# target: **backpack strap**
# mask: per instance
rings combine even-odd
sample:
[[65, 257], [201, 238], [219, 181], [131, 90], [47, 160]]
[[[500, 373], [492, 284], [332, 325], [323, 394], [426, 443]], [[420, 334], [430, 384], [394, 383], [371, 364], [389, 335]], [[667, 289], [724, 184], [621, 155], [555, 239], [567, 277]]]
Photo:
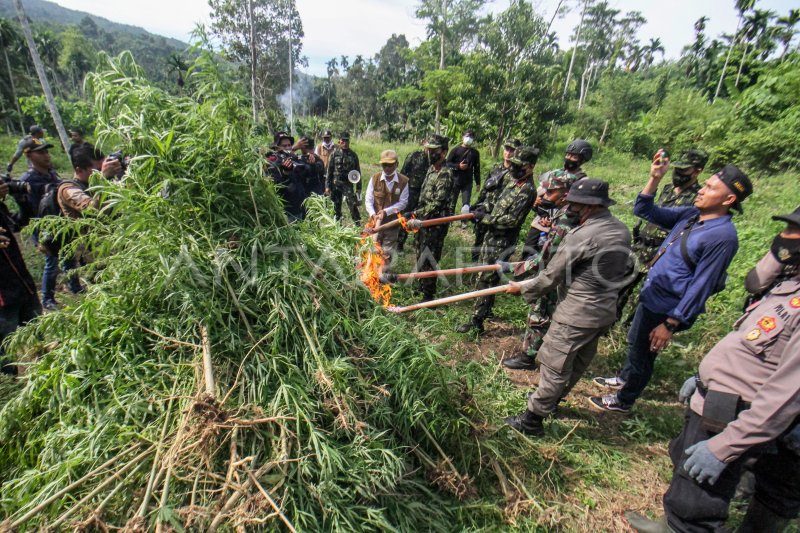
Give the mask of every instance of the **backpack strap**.
[[695, 224], [696, 220], [692, 220], [684, 231], [681, 238], [680, 247], [681, 254], [683, 259], [691, 271], [695, 270], [697, 265], [695, 261], [690, 257], [688, 250], [688, 239], [689, 235]]

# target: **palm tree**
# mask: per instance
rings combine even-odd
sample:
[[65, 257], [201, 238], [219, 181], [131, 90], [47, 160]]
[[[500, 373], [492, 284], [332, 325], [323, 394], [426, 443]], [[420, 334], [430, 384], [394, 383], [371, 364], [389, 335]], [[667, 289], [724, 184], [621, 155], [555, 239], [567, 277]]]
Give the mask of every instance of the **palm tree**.
[[69, 151], [70, 143], [59, 112], [55, 102], [51, 88], [46, 75], [45, 68], [37, 50], [28, 20], [23, 8], [21, 0], [15, 0], [15, 5], [23, 34], [27, 43], [33, 62], [41, 83], [45, 98], [65, 152]]
[[781, 61], [784, 60], [792, 40], [796, 33], [795, 27], [800, 21], [800, 9], [791, 9], [787, 16], [781, 17], [777, 20], [777, 23], [780, 28], [779, 38], [783, 46], [783, 50], [781, 54]]
[[751, 43], [757, 39], [767, 28], [771, 19], [775, 17], [775, 12], [756, 9], [753, 13], [745, 18], [745, 22], [742, 28], [742, 39], [745, 45], [735, 81], [735, 87], [738, 88], [743, 66], [746, 60]]
[[736, 8], [739, 13], [739, 18], [736, 30], [732, 38], [720, 76], [712, 101], [712, 105], [720, 93], [726, 71], [729, 63], [731, 52], [737, 43], [740, 29], [743, 23], [744, 17], [746, 12], [753, 8], [756, 0], [736, 0]]
[[168, 74], [175, 72], [177, 73], [177, 78], [176, 82], [181, 92], [185, 84], [182, 72], [187, 71], [188, 67], [181, 54], [174, 52], [167, 58]]
[[0, 19], [0, 47], [2, 47], [4, 58], [9, 79], [9, 84], [11, 93], [11, 97], [17, 110], [17, 117], [19, 121], [20, 130], [24, 133], [24, 125], [22, 121], [22, 113], [19, 104], [11, 65], [7, 51], [10, 46], [15, 42], [19, 40], [19, 35], [8, 19]]
[[645, 63], [649, 66], [653, 64], [655, 57], [655, 53], [660, 53], [663, 60], [665, 50], [659, 38], [651, 38], [649, 43], [643, 47], [643, 54]]

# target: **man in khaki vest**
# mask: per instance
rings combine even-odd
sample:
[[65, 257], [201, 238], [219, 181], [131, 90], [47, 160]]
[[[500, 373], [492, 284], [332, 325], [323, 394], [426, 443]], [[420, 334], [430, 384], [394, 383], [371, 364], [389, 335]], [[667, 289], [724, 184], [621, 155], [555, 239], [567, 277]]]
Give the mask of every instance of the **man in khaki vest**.
[[327, 171], [329, 159], [335, 148], [335, 146], [332, 141], [332, 132], [329, 130], [325, 130], [322, 134], [322, 138], [323, 142], [317, 145], [314, 151], [314, 154], [319, 157], [323, 164], [323, 169]]
[[[389, 222], [397, 218], [397, 214], [406, 208], [409, 196], [408, 177], [397, 172], [398, 164], [398, 158], [396, 152], [392, 150], [386, 150], [381, 153], [380, 162], [383, 171], [373, 175], [368, 184], [365, 199], [365, 207], [371, 219], [376, 225]], [[378, 233], [377, 238], [387, 261], [391, 260], [395, 254], [400, 227]]]

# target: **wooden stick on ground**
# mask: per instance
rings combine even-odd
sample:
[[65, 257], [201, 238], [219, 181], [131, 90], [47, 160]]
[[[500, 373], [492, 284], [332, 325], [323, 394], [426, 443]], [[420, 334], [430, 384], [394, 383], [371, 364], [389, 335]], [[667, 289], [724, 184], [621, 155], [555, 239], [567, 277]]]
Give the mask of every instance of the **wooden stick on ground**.
[[505, 293], [509, 291], [510, 285], [502, 285], [495, 287], [474, 291], [462, 294], [429, 301], [402, 307], [392, 306], [387, 308], [388, 311], [395, 313], [404, 313], [421, 309], [431, 308], [467, 300], [493, 295]]
[[202, 346], [204, 378], [206, 393], [207, 394], [212, 397], [216, 397], [212, 363], [211, 362], [211, 345], [207, 329], [204, 325], [200, 325], [200, 330]]

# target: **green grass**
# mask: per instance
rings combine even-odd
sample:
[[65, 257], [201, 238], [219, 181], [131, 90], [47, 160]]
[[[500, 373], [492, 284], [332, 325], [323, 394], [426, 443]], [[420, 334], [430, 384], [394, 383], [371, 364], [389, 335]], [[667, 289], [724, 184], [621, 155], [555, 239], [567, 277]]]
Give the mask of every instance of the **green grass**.
[[[743, 277], [765, 252], [781, 224], [770, 220], [771, 215], [790, 211], [800, 204], [798, 174], [781, 174], [755, 180], [755, 193], [745, 204], [745, 213], [735, 217], [741, 247], [731, 266], [727, 290], [711, 298], [707, 312], [692, 329], [677, 336], [674, 343], [659, 357], [653, 381], [630, 416], [598, 415], [586, 408], [585, 395], [601, 392], [587, 379], [596, 374], [614, 374], [625, 357], [625, 331], [619, 325], [603, 340], [592, 368], [548, 425], [545, 439], [524, 443], [525, 455], [504, 458], [538, 501], [532, 505], [508, 506], [497, 489], [493, 498], [464, 502], [465, 509], [488, 508], [486, 525], [475, 530], [500, 531], [618, 531], [624, 529], [621, 511], [632, 508], [660, 516], [660, 499], [672, 474], [666, 444], [680, 431], [682, 407], [676, 402], [677, 390], [710, 347], [729, 330], [740, 311], [744, 296]], [[457, 370], [465, 396], [464, 410], [485, 423], [475, 431], [494, 433], [515, 443], [526, 438], [502, 427], [501, 418], [524, 409], [526, 392], [532, 387], [527, 374], [506, 372], [499, 364], [499, 359], [517, 346], [527, 309], [521, 298], [504, 296], [497, 299], [495, 318], [487, 324], [488, 334], [484, 339], [456, 334], [453, 328], [471, 315], [472, 302], [413, 313], [405, 317], [409, 332], [445, 354], [445, 363]], [[584, 168], [590, 175], [611, 182], [611, 195], [619, 202], [612, 211], [629, 226], [633, 225], [632, 202], [647, 177], [648, 162], [609, 152], [601, 154]], [[382, 145], [353, 141], [353, 148], [360, 157], [365, 180], [380, 168], [377, 163], [380, 152], [388, 147], [397, 150], [401, 161], [416, 145]], [[453, 225], [447, 239], [443, 267], [447, 268], [458, 263], [452, 250], [472, 244], [472, 232]], [[459, 283], [440, 285], [440, 296], [472, 290], [474, 279], [466, 278]], [[41, 256], [25, 243], [26, 258], [35, 279], [41, 276]], [[404, 305], [417, 299], [409, 287], [396, 286], [392, 303]], [[414, 263], [412, 239], [394, 272], [410, 271]], [[70, 175], [65, 155], [57, 148], [53, 150], [56, 167], [63, 176]], [[537, 173], [560, 166], [561, 156], [557, 154], [539, 163]], [[13, 152], [14, 138], [0, 137], [0, 154], [6, 158]], [[484, 171], [494, 163], [487, 154], [482, 154]], [[479, 464], [477, 470], [490, 469], [487, 464]], [[16, 170], [24, 169], [22, 160]]]

